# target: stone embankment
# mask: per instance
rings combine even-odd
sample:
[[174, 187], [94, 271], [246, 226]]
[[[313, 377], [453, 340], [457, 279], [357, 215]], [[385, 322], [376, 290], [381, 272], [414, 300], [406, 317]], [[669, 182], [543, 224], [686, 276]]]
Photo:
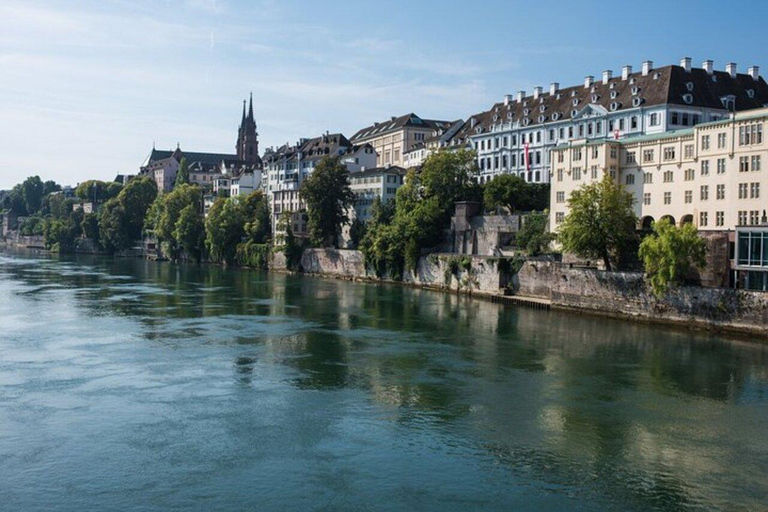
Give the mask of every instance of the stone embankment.
[[[515, 303], [527, 300], [540, 306], [545, 304], [557, 308], [632, 319], [682, 325], [709, 330], [733, 332], [768, 340], [768, 293], [741, 290], [690, 286], [676, 288], [661, 300], [654, 298], [641, 272], [611, 272], [573, 267], [567, 264], [549, 261], [525, 261], [517, 272], [498, 258], [488, 257], [435, 254], [421, 258], [415, 272], [407, 272], [399, 282], [420, 287], [445, 290], [499, 299], [512, 294]], [[304, 273], [354, 280], [387, 281], [366, 272], [362, 254], [358, 251], [324, 249], [308, 249], [302, 254], [301, 267]], [[276, 270], [285, 269], [285, 260], [278, 255], [272, 263]]]

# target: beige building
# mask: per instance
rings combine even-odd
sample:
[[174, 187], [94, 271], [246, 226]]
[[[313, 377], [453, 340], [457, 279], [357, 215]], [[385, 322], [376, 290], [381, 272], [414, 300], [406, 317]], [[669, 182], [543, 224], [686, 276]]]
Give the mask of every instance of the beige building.
[[[741, 231], [753, 233], [768, 225], [768, 145], [765, 136], [768, 120], [768, 107], [734, 114], [731, 119], [701, 124], [691, 129], [608, 141], [580, 142], [559, 146], [552, 150], [550, 225], [555, 232], [568, 212], [567, 201], [572, 192], [583, 185], [602, 179], [606, 172], [633, 194], [639, 229], [649, 229], [654, 220], [667, 219], [676, 224], [693, 223], [701, 232], [725, 232], [731, 245], [731, 260], [739, 259], [736, 241]], [[768, 247], [741, 249], [761, 252], [757, 270], [768, 271]], [[758, 262], [758, 258], [749, 258], [750, 263]], [[738, 271], [739, 264], [732, 267]]]
[[358, 131], [350, 140], [354, 145], [369, 144], [373, 147], [377, 155], [377, 167], [395, 166], [405, 167], [404, 155], [418, 145], [423, 145], [426, 141], [434, 136], [437, 131], [446, 131], [454, 124], [448, 121], [426, 120], [414, 114], [410, 113], [399, 117], [393, 117], [389, 120], [381, 123], [376, 123]]

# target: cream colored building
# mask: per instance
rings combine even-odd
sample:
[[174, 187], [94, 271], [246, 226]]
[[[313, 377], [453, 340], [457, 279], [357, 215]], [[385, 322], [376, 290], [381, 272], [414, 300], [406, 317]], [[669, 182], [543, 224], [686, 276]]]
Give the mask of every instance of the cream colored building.
[[580, 142], [559, 146], [552, 150], [550, 226], [555, 232], [568, 214], [567, 202], [572, 192], [582, 186], [600, 180], [607, 173], [634, 195], [638, 229], [649, 230], [654, 220], [667, 219], [677, 225], [692, 223], [701, 232], [721, 237], [728, 242], [730, 281], [737, 286], [768, 291], [768, 144], [768, 107], [734, 114], [731, 119], [701, 124], [691, 129], [610, 141]]
[[377, 153], [377, 167], [395, 166], [405, 167], [404, 155], [418, 145], [422, 145], [434, 135], [436, 131], [447, 130], [454, 124], [448, 121], [425, 120], [414, 114], [410, 113], [399, 117], [393, 117], [389, 120], [381, 123], [376, 123], [357, 132], [350, 140], [355, 145], [370, 144]]

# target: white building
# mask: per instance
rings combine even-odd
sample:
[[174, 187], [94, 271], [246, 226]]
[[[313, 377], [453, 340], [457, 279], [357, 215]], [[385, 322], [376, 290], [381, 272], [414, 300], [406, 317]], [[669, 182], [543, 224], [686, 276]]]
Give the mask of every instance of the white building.
[[354, 215], [349, 216], [366, 222], [370, 220], [372, 207], [377, 197], [383, 204], [396, 198], [397, 189], [404, 184], [406, 170], [400, 167], [374, 168], [350, 173], [350, 188], [355, 195]]
[[768, 104], [768, 86], [755, 65], [745, 74], [737, 73], [736, 64], [728, 64], [725, 71], [715, 71], [711, 60], [706, 60], [701, 68], [691, 68], [691, 58], [683, 58], [679, 66], [671, 65], [656, 69], [651, 61], [643, 62], [640, 72], [633, 72], [632, 66], [624, 66], [620, 76], [614, 77], [610, 70], [604, 71], [600, 80], [588, 75], [582, 84], [562, 89], [555, 82], [546, 90], [536, 86], [531, 96], [520, 90], [515, 97], [509, 95], [485, 112], [470, 117], [449, 145], [469, 145], [477, 151], [481, 183], [500, 173], [512, 173], [532, 182], [549, 182], [552, 170], [549, 151], [555, 146], [575, 140], [611, 140], [688, 128], [702, 123], [725, 119], [730, 112], [759, 108]]

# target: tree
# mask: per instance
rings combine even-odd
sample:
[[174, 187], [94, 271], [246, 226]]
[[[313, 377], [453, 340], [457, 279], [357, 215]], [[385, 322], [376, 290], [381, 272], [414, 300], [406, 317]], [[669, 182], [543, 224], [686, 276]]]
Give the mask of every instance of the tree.
[[106, 182], [99, 180], [88, 180], [79, 184], [75, 190], [75, 195], [81, 200], [85, 202], [90, 202], [101, 203], [110, 199], [117, 197], [123, 186], [115, 182]]
[[430, 155], [423, 164], [418, 177], [420, 185], [423, 189], [422, 196], [436, 198], [437, 202], [444, 206], [449, 217], [453, 211], [455, 202], [480, 198], [479, 187], [473, 180], [477, 173], [476, 156], [474, 152], [463, 150], [458, 151], [439, 151]]
[[[153, 233], [160, 242], [168, 243], [172, 258], [178, 257], [178, 251], [182, 249], [192, 256], [199, 258], [202, 251], [202, 231], [198, 240], [195, 232], [198, 228], [202, 228], [202, 191], [197, 185], [181, 184], [170, 192], [156, 197], [145, 218], [145, 230]], [[199, 218], [199, 223], [192, 218], [192, 213]], [[185, 219], [181, 221], [182, 213], [186, 209]], [[177, 236], [183, 234], [184, 242]], [[178, 225], [183, 221], [183, 226]]]
[[248, 195], [242, 204], [242, 211], [245, 224], [244, 225], [245, 236], [251, 241], [258, 244], [266, 243], [269, 239], [271, 234], [271, 214], [268, 200], [261, 191], [255, 191]]
[[547, 213], [534, 213], [533, 212], [525, 217], [523, 225], [517, 234], [516, 240], [519, 247], [525, 250], [529, 256], [537, 256], [546, 250], [555, 236], [547, 231]]
[[130, 247], [133, 240], [128, 234], [128, 230], [126, 226], [126, 220], [127, 216], [123, 207], [116, 197], [105, 202], [99, 213], [99, 238], [103, 246], [111, 252], [122, 250]]
[[244, 234], [244, 225], [242, 211], [237, 197], [227, 198], [217, 198], [209, 210], [205, 223], [206, 238], [205, 243], [212, 261], [228, 264], [233, 263], [236, 253], [237, 245], [242, 241]]
[[44, 184], [38, 176], [27, 177], [27, 179], [19, 185], [20, 189], [19, 190], [27, 215], [32, 215], [40, 210], [44, 193]]
[[489, 209], [494, 209], [498, 207], [505, 207], [511, 214], [519, 209], [523, 209], [522, 207], [528, 193], [528, 184], [520, 177], [510, 174], [502, 174], [495, 177], [485, 184], [484, 193], [484, 206]]
[[649, 278], [654, 295], [661, 297], [672, 287], [683, 283], [692, 267], [703, 267], [706, 263], [706, 245], [704, 240], [698, 236], [696, 227], [690, 223], [678, 228], [665, 219], [653, 223], [653, 233], [645, 238], [640, 244], [639, 255], [643, 261], [646, 274]]
[[637, 220], [633, 210], [634, 197], [607, 174], [602, 181], [583, 186], [572, 193], [568, 201], [569, 211], [559, 229], [558, 237], [565, 251], [586, 258], [602, 259], [607, 270], [612, 270], [613, 263], [617, 261], [623, 249], [632, 243], [636, 238], [635, 231]]
[[279, 218], [276, 230], [279, 233], [276, 241], [279, 246], [277, 250], [284, 253], [286, 262], [286, 268], [289, 270], [296, 270], [300, 267], [300, 263], [302, 252], [302, 247], [293, 232], [292, 223], [292, 213], [286, 210]]
[[99, 213], [99, 238], [103, 246], [113, 252], [129, 248], [137, 240], [141, 238], [142, 228], [147, 211], [157, 195], [157, 190], [153, 182], [149, 178], [133, 179], [121, 190], [117, 197], [109, 199], [102, 207]]
[[354, 196], [349, 186], [348, 171], [338, 157], [324, 157], [316, 166], [313, 172], [302, 184], [300, 193], [307, 206], [309, 235], [311, 243], [316, 246], [335, 246], [341, 231], [342, 226], [348, 222], [347, 210], [353, 205]]
[[182, 157], [179, 168], [176, 175], [175, 181], [174, 188], [184, 184], [188, 184], [190, 179], [187, 160], [186, 157]]
[[44, 182], [43, 187], [43, 195], [46, 196], [50, 195], [51, 193], [61, 191], [61, 186], [56, 183], [54, 180], [49, 180]]
[[97, 213], [89, 213], [85, 214], [81, 223], [81, 230], [83, 234], [86, 238], [91, 239], [95, 244], [99, 245], [99, 224], [98, 217], [99, 217]]
[[203, 241], [205, 237], [205, 230], [202, 216], [200, 212], [196, 209], [194, 204], [189, 204], [181, 210], [178, 219], [175, 224], [174, 237], [181, 249], [189, 255], [194, 257], [199, 261], [201, 254]]
[[360, 244], [364, 237], [366, 233], [366, 223], [356, 217], [350, 225], [350, 240], [353, 248], [357, 248]]

